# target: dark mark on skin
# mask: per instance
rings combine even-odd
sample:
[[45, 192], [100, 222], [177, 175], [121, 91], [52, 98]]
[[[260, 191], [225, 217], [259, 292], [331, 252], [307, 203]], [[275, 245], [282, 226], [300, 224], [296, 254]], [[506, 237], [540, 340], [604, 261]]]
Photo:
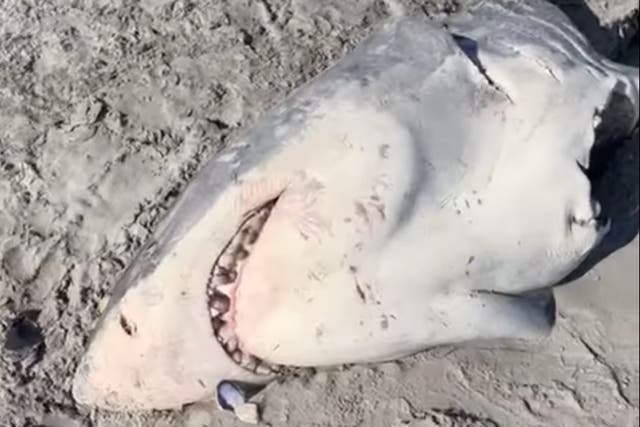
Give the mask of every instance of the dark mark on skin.
[[374, 301], [376, 305], [380, 306], [381, 305], [381, 301], [379, 301], [376, 297], [375, 293], [374, 293], [370, 284], [369, 283], [365, 283], [366, 291], [367, 289], [367, 294], [370, 300]]
[[381, 158], [387, 159], [388, 158], [388, 154], [389, 146], [388, 144], [383, 144], [379, 146], [379, 154]]
[[136, 330], [136, 326], [128, 321], [128, 320], [125, 316], [121, 315], [120, 318], [120, 325], [123, 330], [128, 336], [132, 336], [137, 332]]
[[349, 148], [353, 148], [352, 144], [347, 140], [347, 135], [344, 135], [341, 141], [345, 146]]
[[477, 199], [477, 203], [478, 205], [482, 205], [483, 202], [482, 199]]
[[200, 379], [197, 380], [200, 385], [204, 388], [206, 388], [206, 384]]
[[349, 272], [354, 275], [353, 278], [353, 280], [356, 285], [356, 292], [358, 292], [358, 295], [363, 304], [367, 304], [367, 299], [364, 294], [364, 292], [360, 286], [360, 283], [358, 283], [358, 279], [355, 275], [358, 271], [358, 267], [354, 265], [350, 265], [349, 268]]
[[351, 223], [352, 219], [349, 217], [345, 218], [344, 217], [344, 222], [347, 223]]
[[324, 277], [324, 274], [320, 272], [320, 273], [313, 270], [311, 270], [307, 272], [307, 277], [310, 281], [311, 280], [318, 282], [321, 282]]
[[364, 293], [360, 285], [356, 276], [355, 275], [357, 273], [357, 267], [351, 265], [350, 264], [349, 269], [352, 274], [354, 274], [354, 281], [357, 293], [362, 302], [366, 304], [366, 298]]
[[475, 259], [475, 257], [474, 256], [470, 256], [467, 261], [467, 263], [465, 269], [465, 276], [469, 277], [470, 275], [469, 267], [473, 262]]
[[384, 330], [388, 329], [389, 325], [387, 316], [386, 315], [382, 315], [382, 319], [380, 323], [381, 328]]
[[386, 220], [386, 215], [384, 207], [384, 205], [376, 205], [376, 209], [378, 210], [379, 215], [380, 215], [382, 220]]
[[371, 223], [370, 222], [366, 209], [362, 203], [358, 202], [355, 203], [356, 214], [363, 219], [363, 221], [367, 224]]
[[359, 297], [363, 303], [366, 303], [366, 298], [364, 293], [356, 279], [355, 286], [356, 284], [356, 290], [358, 294]]
[[465, 204], [468, 209], [471, 207], [469, 201], [465, 199]]
[[323, 336], [324, 332], [322, 325], [320, 325], [316, 328], [315, 335], [317, 339], [319, 339]]

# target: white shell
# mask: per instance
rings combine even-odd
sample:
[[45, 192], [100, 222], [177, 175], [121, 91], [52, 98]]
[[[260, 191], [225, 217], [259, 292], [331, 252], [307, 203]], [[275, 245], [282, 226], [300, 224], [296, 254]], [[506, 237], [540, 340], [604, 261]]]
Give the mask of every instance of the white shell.
[[627, 132], [638, 119], [638, 70], [613, 64], [597, 55], [561, 12], [542, 1], [483, 2], [469, 12], [450, 19], [446, 30], [434, 22], [405, 18], [391, 21], [333, 68], [294, 93], [286, 103], [264, 118], [242, 142], [202, 169], [150, 243], [125, 274], [79, 368], [72, 391], [79, 402], [111, 408], [170, 408], [212, 396], [221, 379], [263, 384], [272, 378], [246, 372], [230, 360], [213, 336], [206, 301], [206, 283], [215, 257], [240, 225], [243, 214], [270, 199], [281, 196], [246, 262], [236, 298], [236, 332], [248, 351], [272, 363], [301, 366], [327, 365], [385, 360], [413, 353], [434, 345], [480, 338], [528, 337], [547, 332], [553, 323], [554, 305], [550, 292], [516, 295], [553, 285], [574, 269], [605, 233], [590, 195], [590, 183], [581, 168], [588, 168], [590, 150], [595, 141], [594, 116], [602, 117], [601, 127], [610, 125], [601, 111], [617, 107], [614, 134]]
[[258, 408], [256, 404], [252, 403], [246, 403], [236, 408], [234, 412], [237, 418], [241, 421], [248, 424], [258, 424], [260, 420], [259, 415]]

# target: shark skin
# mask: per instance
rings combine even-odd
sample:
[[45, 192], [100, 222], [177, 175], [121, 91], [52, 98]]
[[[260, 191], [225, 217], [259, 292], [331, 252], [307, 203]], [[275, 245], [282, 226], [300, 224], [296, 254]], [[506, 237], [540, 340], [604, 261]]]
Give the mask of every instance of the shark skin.
[[607, 233], [608, 225], [591, 193], [588, 172], [592, 147], [610, 143], [630, 132], [638, 120], [638, 69], [615, 64], [598, 55], [558, 8], [538, 0], [520, 4], [504, 0], [478, 3], [441, 23], [411, 16], [390, 20], [340, 62], [293, 93], [236, 142], [203, 166], [151, 239], [123, 275], [79, 365], [72, 392], [79, 403], [116, 410], [177, 408], [213, 396], [221, 380], [260, 385], [271, 381], [290, 368], [390, 361], [438, 345], [499, 338], [524, 339], [543, 336], [554, 326], [555, 304], [550, 287], [573, 271]]

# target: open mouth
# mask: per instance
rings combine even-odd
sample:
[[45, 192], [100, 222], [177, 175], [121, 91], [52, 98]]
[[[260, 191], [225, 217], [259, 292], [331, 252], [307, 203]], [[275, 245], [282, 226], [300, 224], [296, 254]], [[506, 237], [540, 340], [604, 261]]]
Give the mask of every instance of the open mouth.
[[207, 292], [208, 304], [214, 335], [229, 357], [241, 367], [258, 375], [269, 375], [278, 372], [276, 367], [245, 351], [235, 332], [235, 295], [243, 266], [246, 262], [278, 198], [276, 198], [247, 213], [241, 225], [215, 260], [212, 268], [207, 286]]

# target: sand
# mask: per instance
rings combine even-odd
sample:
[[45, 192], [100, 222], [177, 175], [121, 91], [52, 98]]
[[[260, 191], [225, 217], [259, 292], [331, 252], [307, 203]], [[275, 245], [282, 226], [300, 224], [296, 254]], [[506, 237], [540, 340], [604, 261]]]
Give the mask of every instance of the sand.
[[[200, 165], [296, 87], [338, 60], [387, 16], [403, 11], [436, 15], [464, 7], [464, 1], [374, 0], [349, 1], [275, 0], [249, 1], [29, 1], [7, 0], [0, 4], [0, 425], [13, 427], [148, 426], [234, 426], [242, 424], [205, 401], [179, 412], [117, 414], [77, 407], [70, 394], [71, 378], [90, 331], [105, 306], [115, 281]], [[639, 144], [638, 133], [621, 144], [596, 191], [605, 198], [604, 207], [614, 220], [613, 232], [573, 281], [557, 290], [559, 318], [551, 338], [529, 343], [479, 343], [472, 346], [439, 348], [393, 363], [312, 372], [271, 384], [258, 397], [266, 424], [273, 426], [489, 427], [498, 426], [639, 426], [638, 255], [638, 196]], [[638, 65], [636, 0], [560, 2], [602, 53]]]

